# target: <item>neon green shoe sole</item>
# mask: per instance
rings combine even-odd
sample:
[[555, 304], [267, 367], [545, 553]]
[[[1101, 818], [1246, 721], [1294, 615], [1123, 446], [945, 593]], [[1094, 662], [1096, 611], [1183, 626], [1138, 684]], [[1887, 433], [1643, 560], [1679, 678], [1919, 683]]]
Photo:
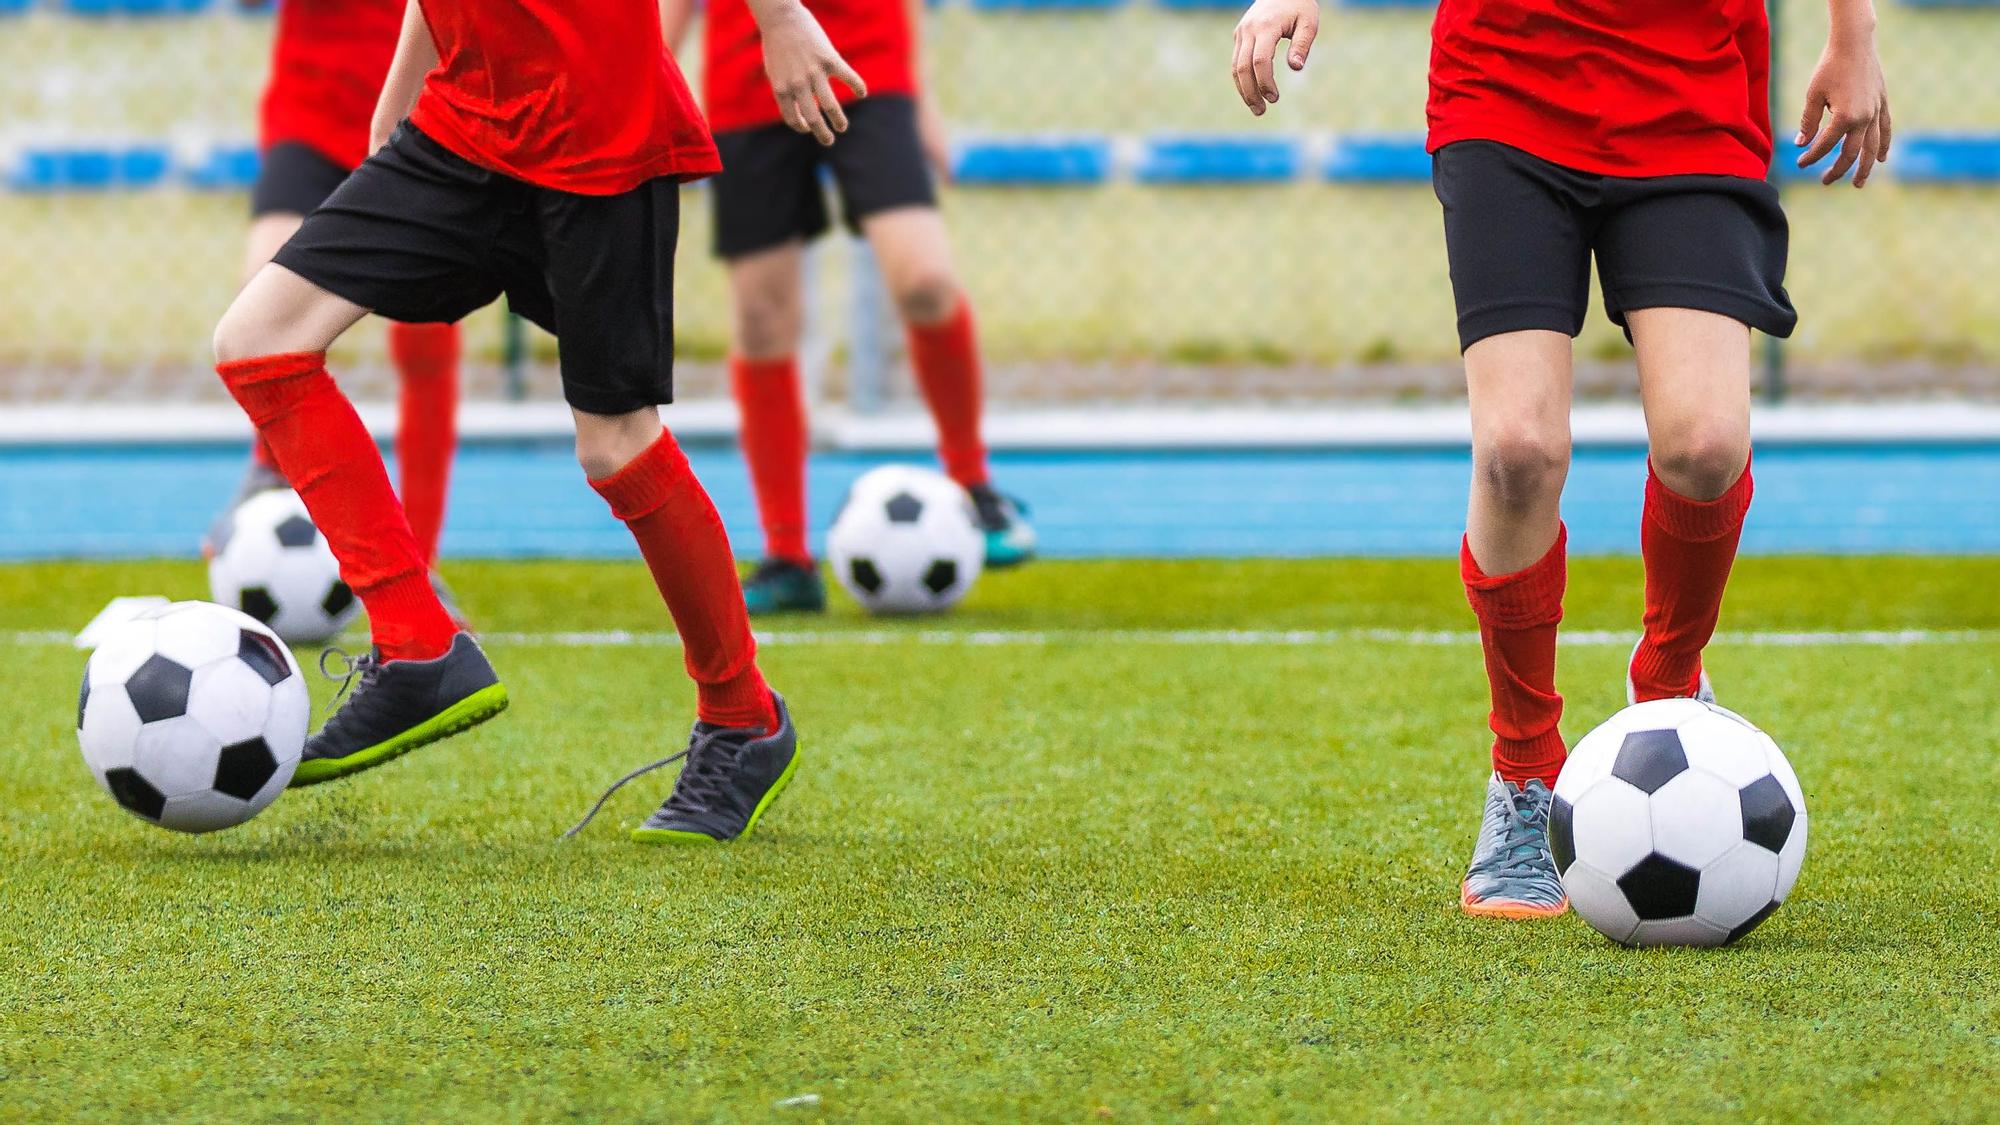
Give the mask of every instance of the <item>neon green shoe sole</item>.
[[506, 711], [509, 701], [505, 684], [495, 683], [468, 696], [433, 718], [390, 739], [338, 759], [317, 759], [300, 763], [288, 787], [301, 788], [341, 778], [384, 764], [419, 748], [463, 732]]
[[634, 842], [658, 846], [715, 845], [742, 840], [751, 834], [765, 812], [789, 784], [800, 762], [800, 755], [795, 752], [793, 758], [754, 809], [741, 832], [729, 840], [720, 840], [704, 834], [680, 830], [639, 828], [631, 831], [631, 838]]

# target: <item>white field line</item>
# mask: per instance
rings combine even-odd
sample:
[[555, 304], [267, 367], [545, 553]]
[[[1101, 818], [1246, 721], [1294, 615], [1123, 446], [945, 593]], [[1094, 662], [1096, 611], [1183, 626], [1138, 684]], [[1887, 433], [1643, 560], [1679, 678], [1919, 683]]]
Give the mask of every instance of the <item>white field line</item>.
[[[942, 630], [936, 629], [798, 630], [758, 631], [759, 643], [779, 647], [829, 646], [1050, 647], [1096, 644], [1149, 645], [1171, 647], [1303, 647], [1367, 644], [1419, 646], [1476, 646], [1479, 634], [1471, 630], [1406, 630], [1351, 628], [1319, 630]], [[1725, 646], [1800, 648], [1839, 646], [1903, 647], [2000, 643], [2000, 630], [1721, 631], [1713, 642]], [[678, 647], [678, 638], [671, 632], [610, 630], [561, 632], [488, 632], [481, 639], [500, 645], [575, 649]], [[1635, 642], [1635, 632], [1576, 630], [1561, 635], [1567, 646], [1626, 647]], [[74, 637], [67, 632], [30, 630], [0, 633], [5, 642], [17, 646], [72, 646]]]

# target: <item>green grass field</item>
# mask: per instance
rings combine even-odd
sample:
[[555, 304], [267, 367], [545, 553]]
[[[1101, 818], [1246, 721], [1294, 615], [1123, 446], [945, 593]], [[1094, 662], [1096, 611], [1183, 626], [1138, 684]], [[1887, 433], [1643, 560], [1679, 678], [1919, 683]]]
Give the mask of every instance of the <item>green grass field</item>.
[[[1984, 630], [1894, 644], [1720, 643], [1710, 659], [1725, 700], [1764, 724], [1791, 753], [1812, 807], [1812, 851], [1791, 903], [1738, 948], [1708, 953], [1617, 949], [1576, 921], [1480, 924], [1453, 909], [1481, 795], [1483, 682], [1450, 562], [1053, 563], [988, 579], [958, 616], [924, 625], [867, 623], [849, 607], [767, 644], [766, 669], [794, 701], [807, 755], [797, 782], [748, 844], [706, 851], [642, 850], [621, 836], [668, 784], [634, 785], [582, 839], [555, 841], [605, 783], [683, 740], [691, 702], [671, 646], [556, 646], [549, 631], [665, 628], [636, 564], [455, 564], [449, 573], [486, 627], [517, 703], [497, 724], [357, 779], [287, 796], [250, 826], [208, 838], [177, 838], [130, 819], [92, 785], [70, 733], [82, 656], [35, 633], [76, 628], [114, 593], [202, 594], [199, 570], [186, 564], [0, 566], [0, 769], [7, 777], [0, 843], [0, 1118], [731, 1120], [820, 1115], [846, 1119], [1972, 1119], [1992, 1116], [2000, 1030], [1996, 794], [2000, 787], [2000, 560], [1755, 560], [1742, 563], [1726, 630]], [[1635, 561], [1578, 560], [1568, 623], [1578, 630], [1630, 630], [1638, 611]], [[1621, 645], [1605, 639], [1564, 651], [1573, 736], [1620, 704]], [[1251, 646], [1173, 630], [1450, 630], [1429, 642], [1334, 632]]]

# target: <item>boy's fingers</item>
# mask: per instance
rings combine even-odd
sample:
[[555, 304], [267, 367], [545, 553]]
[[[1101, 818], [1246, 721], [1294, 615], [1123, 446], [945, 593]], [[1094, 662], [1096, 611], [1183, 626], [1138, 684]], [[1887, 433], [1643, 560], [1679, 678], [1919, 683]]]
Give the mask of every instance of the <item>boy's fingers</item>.
[[817, 101], [809, 93], [796, 97], [795, 101], [796, 111], [805, 127], [803, 131], [810, 133], [821, 146], [830, 146], [834, 140], [833, 133], [828, 127]]
[[1808, 90], [1807, 98], [1795, 143], [1802, 146], [1813, 140], [1820, 132], [1820, 125], [1827, 107], [1826, 100], [1816, 87]]
[[867, 94], [866, 84], [857, 72], [843, 57], [835, 56], [831, 67], [833, 76], [849, 89], [856, 99], [866, 98]]
[[1876, 157], [1882, 161], [1887, 161], [1892, 143], [1892, 122], [1888, 100], [1884, 97], [1877, 121], [1879, 132], [1879, 147]]
[[1839, 156], [1822, 177], [1821, 183], [1830, 185], [1841, 180], [1854, 165], [1860, 156], [1865, 139], [1865, 127], [1857, 127], [1839, 137]]
[[844, 133], [848, 127], [848, 120], [843, 107], [835, 96], [830, 79], [824, 74], [815, 75], [814, 92], [830, 126], [835, 133]]
[[1250, 47], [1253, 37], [1245, 34], [1240, 27], [1236, 34], [1231, 71], [1232, 80], [1244, 104], [1256, 111], [1261, 111], [1261, 103], [1256, 96], [1250, 61]]
[[1810, 138], [1811, 144], [1798, 160], [1799, 167], [1807, 167], [1826, 157], [1841, 141], [1843, 135], [1837, 120], [1827, 127], [1817, 129], [1815, 134]]
[[1854, 177], [1854, 186], [1858, 188], [1865, 187], [1871, 173], [1877, 162], [1880, 145], [1880, 121], [1871, 123], [1860, 140], [1860, 154]]
[[1253, 44], [1252, 63], [1257, 94], [1266, 102], [1273, 103], [1279, 100], [1274, 71], [1277, 37], [1273, 31], [1261, 31]]
[[1316, 9], [1304, 14], [1291, 37], [1290, 64], [1294, 70], [1302, 70], [1306, 63], [1317, 33], [1317, 14]]

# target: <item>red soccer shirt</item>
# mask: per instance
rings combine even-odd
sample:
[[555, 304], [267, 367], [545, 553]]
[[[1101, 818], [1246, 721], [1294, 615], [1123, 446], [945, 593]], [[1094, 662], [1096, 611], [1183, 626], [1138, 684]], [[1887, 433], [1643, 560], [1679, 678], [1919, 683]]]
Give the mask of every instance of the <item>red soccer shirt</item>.
[[1763, 0], [1441, 0], [1434, 23], [1428, 115], [1430, 151], [1459, 140], [1496, 140], [1577, 171], [1625, 177], [1702, 173], [1765, 178], [1773, 149], [1768, 100], [1770, 57], [1769, 29]]
[[370, 122], [398, 39], [403, 11], [402, 0], [282, 0], [278, 9], [271, 72], [260, 109], [260, 146], [266, 148], [284, 141], [304, 144], [350, 171], [366, 158]]
[[411, 118], [418, 128], [465, 159], [493, 171], [546, 188], [587, 195], [617, 195], [659, 176], [691, 180], [720, 170], [716, 150], [686, 82], [665, 49], [657, 0], [423, 0], [423, 12], [438, 48], [440, 63], [427, 79]]
[[[782, 118], [764, 71], [761, 36], [745, 0], [711, 0], [704, 25], [704, 101], [712, 126], [720, 132], [778, 123]], [[836, 49], [859, 74], [871, 94], [914, 94], [916, 87], [913, 37], [906, 0], [805, 0], [805, 6], [819, 19]], [[835, 94], [844, 104], [853, 97], [845, 86], [834, 81]]]

